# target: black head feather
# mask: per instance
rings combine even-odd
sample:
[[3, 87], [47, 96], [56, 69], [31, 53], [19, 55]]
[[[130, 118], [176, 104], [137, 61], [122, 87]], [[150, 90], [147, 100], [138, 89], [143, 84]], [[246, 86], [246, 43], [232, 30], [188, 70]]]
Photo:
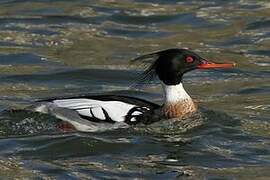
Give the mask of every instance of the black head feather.
[[175, 85], [181, 83], [183, 74], [189, 71], [196, 69], [198, 64], [202, 63], [203, 59], [195, 53], [186, 49], [174, 49], [168, 49], [148, 54], [136, 58], [131, 62], [139, 62], [143, 64], [148, 64], [139, 79], [137, 84], [148, 82], [152, 80], [157, 76], [164, 84], [169, 85]]

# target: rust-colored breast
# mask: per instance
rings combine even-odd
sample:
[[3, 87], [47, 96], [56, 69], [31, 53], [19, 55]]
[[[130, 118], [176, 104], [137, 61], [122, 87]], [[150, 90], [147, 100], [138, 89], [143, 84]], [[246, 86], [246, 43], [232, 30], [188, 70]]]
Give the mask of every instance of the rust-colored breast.
[[196, 111], [197, 109], [196, 105], [194, 104], [192, 100], [182, 100], [184, 101], [180, 101], [172, 103], [165, 103], [162, 108], [161, 111], [164, 117], [169, 118], [167, 119], [176, 118], [183, 118], [190, 115]]

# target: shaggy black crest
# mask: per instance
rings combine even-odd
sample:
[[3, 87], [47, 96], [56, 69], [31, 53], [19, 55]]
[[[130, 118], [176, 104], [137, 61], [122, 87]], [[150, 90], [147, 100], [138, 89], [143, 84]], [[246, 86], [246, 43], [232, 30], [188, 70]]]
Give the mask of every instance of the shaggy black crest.
[[136, 58], [131, 61], [133, 63], [139, 62], [141, 66], [145, 69], [137, 81], [131, 86], [137, 88], [143, 85], [147, 85], [153, 83], [153, 80], [157, 77], [164, 83], [167, 85], [175, 85], [181, 83], [183, 74], [189, 71], [196, 69], [196, 66], [203, 60], [200, 56], [193, 52], [186, 49], [179, 49], [175, 48], [173, 49], [169, 49], [163, 50], [140, 56]]

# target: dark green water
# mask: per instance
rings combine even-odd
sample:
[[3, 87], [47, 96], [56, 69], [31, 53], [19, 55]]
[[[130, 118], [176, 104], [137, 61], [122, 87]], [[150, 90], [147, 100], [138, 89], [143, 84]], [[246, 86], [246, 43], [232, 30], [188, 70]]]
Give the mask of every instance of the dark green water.
[[[266, 0], [255, 1], [249, 0], [213, 0], [199, 1], [185, 0], [181, 1], [173, 0], [133, 0], [116, 1], [112, 0], [79, 0], [75, 1], [61, 0], [1, 0], [0, 5], [0, 166], [0, 179], [17, 178], [34, 179], [38, 178], [45, 179], [173, 179], [177, 178], [190, 179], [267, 179], [270, 175], [270, 48], [270, 3]], [[6, 109], [21, 109], [41, 98], [109, 92], [132, 95], [159, 103], [161, 99], [161, 87], [151, 86], [142, 91], [136, 91], [128, 88], [136, 76], [136, 67], [128, 65], [128, 61], [140, 54], [171, 47], [188, 47], [207, 58], [222, 62], [237, 62], [237, 67], [231, 70], [213, 71], [194, 71], [185, 76], [185, 87], [203, 110], [197, 117], [181, 122], [164, 122], [148, 127], [138, 127], [99, 133], [74, 133], [64, 134], [55, 129], [56, 119], [50, 116], [24, 112], [5, 113]]]

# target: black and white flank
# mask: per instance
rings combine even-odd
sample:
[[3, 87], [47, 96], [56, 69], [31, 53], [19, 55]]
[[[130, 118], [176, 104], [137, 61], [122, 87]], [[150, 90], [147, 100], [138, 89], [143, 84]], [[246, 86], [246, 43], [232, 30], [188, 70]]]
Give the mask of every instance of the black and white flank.
[[146, 123], [146, 114], [151, 114], [153, 110], [159, 107], [159, 106], [153, 103], [140, 99], [132, 97], [109, 95], [105, 95], [101, 96], [94, 96], [60, 99], [53, 99], [45, 101], [38, 102], [38, 105], [34, 109], [34, 111], [42, 113], [49, 113], [62, 120], [69, 123], [74, 126], [77, 130], [86, 132], [101, 131], [112, 129], [123, 128], [129, 127], [129, 125], [140, 123]]

